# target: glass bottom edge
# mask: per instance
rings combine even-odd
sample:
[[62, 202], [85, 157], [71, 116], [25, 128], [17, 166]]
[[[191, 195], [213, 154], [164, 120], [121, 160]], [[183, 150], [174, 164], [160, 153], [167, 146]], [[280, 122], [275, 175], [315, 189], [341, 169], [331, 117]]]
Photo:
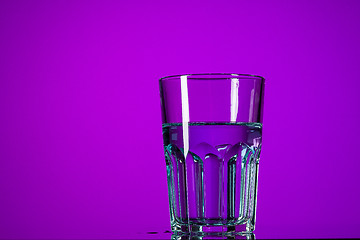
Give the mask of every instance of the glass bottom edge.
[[197, 236], [206, 235], [235, 235], [248, 234], [252, 234], [253, 230], [254, 230], [254, 226], [248, 222], [248, 223], [241, 224], [237, 225], [231, 225], [211, 226], [207, 226], [195, 224], [173, 224], [172, 227], [172, 232], [176, 235], [182, 236], [191, 235], [199, 235]]
[[249, 233], [247, 234], [228, 235], [205, 235], [201, 236], [197, 235], [191, 235], [193, 236], [187, 235], [183, 236], [175, 235], [174, 234], [171, 236], [171, 240], [202, 240], [213, 239], [211, 240], [220, 239], [234, 240], [237, 239], [252, 240], [256, 239], [255, 234], [251, 233]]

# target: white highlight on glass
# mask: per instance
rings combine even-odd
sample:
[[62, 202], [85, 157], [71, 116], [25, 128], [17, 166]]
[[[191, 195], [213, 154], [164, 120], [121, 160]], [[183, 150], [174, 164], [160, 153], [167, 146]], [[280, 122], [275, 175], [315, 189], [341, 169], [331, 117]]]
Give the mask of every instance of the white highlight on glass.
[[236, 122], [238, 111], [238, 93], [239, 83], [239, 79], [235, 78], [231, 78], [231, 97], [230, 114], [231, 114], [230, 119], [231, 122]]
[[189, 149], [189, 131], [188, 124], [190, 120], [189, 117], [189, 110], [188, 91], [187, 81], [187, 77], [186, 75], [180, 77], [181, 83], [181, 91], [182, 111], [182, 120], [183, 134], [184, 154], [185, 159], [186, 159]]
[[254, 99], [255, 89], [252, 89], [251, 92], [250, 101], [249, 116], [249, 122], [253, 122], [253, 121], [252, 117], [253, 119], [254, 109]]

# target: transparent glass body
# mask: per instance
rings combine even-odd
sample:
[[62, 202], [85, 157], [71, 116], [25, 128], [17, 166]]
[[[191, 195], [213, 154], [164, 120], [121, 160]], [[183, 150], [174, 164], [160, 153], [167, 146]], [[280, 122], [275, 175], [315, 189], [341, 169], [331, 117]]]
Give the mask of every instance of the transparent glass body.
[[167, 77], [160, 79], [160, 85], [162, 112], [164, 147], [167, 172], [170, 213], [172, 231], [177, 235], [199, 235], [212, 234], [251, 233], [255, 227], [256, 201], [259, 163], [262, 139], [262, 118], [264, 87], [264, 79], [258, 76], [239, 74], [190, 74]]

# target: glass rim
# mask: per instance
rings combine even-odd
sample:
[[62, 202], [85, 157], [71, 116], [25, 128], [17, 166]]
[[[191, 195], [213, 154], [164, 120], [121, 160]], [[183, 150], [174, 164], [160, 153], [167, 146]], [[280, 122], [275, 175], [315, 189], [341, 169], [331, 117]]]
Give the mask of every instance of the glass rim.
[[257, 75], [249, 74], [228, 73], [195, 73], [193, 74], [183, 74], [167, 76], [160, 78], [160, 82], [167, 80], [180, 80], [181, 77], [186, 76], [188, 80], [205, 80], [209, 81], [214, 80], [230, 80], [235, 78], [236, 79], [248, 79], [253, 80], [258, 79], [262, 81], [263, 84], [265, 82], [265, 78]]

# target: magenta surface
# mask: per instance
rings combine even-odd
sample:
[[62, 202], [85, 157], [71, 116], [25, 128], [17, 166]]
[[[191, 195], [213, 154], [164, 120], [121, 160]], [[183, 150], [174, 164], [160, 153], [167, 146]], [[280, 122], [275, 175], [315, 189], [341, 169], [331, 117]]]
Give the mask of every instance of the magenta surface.
[[149, 232], [163, 232], [170, 229], [165, 163], [162, 143], [160, 101], [158, 79], [167, 75], [210, 72], [247, 73], [263, 76], [266, 80], [263, 126], [263, 145], [260, 162], [256, 238], [277, 238], [360, 237], [360, 210], [359, 163], [360, 71], [359, 65], [360, 49], [360, 1], [260, 1], [254, 2], [232, 1], [180, 1], [176, 3], [165, 1], [0, 1], [0, 238], [138, 238]]

